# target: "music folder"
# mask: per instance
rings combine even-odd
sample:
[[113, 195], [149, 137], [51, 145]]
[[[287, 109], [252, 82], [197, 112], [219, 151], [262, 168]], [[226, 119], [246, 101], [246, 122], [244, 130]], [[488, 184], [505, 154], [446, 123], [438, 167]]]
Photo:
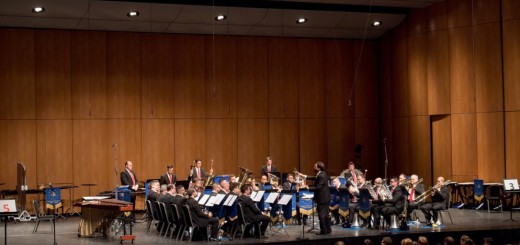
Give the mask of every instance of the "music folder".
[[237, 198], [237, 196], [235, 195], [230, 194], [229, 196], [228, 194], [228, 196], [224, 203], [225, 206], [232, 206]]
[[276, 201], [276, 199], [279, 195], [279, 193], [277, 192], [271, 192], [265, 201], [267, 203], [275, 203]]
[[209, 199], [210, 195], [203, 195], [198, 199], [198, 203], [202, 205], [204, 205], [207, 201]]
[[254, 191], [251, 196], [251, 199], [255, 202], [260, 202], [262, 198], [263, 197], [265, 192], [264, 190], [259, 190], [261, 191]]
[[282, 194], [282, 196], [278, 202], [278, 204], [283, 205], [287, 205], [291, 200], [293, 195], [291, 194]]

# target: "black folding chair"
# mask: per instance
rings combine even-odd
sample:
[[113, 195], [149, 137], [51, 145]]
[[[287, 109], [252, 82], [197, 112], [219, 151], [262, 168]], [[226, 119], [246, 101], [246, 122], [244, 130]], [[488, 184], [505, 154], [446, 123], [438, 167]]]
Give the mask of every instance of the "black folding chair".
[[36, 221], [35, 225], [33, 229], [33, 233], [36, 233], [40, 223], [40, 221], [44, 221], [46, 220], [51, 222], [51, 232], [54, 232], [55, 227], [54, 226], [55, 215], [49, 215], [41, 214], [40, 211], [40, 201], [38, 200], [33, 200], [33, 205], [35, 213], [35, 221]]
[[[174, 222], [176, 226], [176, 229], [178, 229], [178, 233], [176, 235], [176, 240], [179, 240], [180, 236], [180, 235], [184, 233], [185, 226], [185, 222], [179, 212], [177, 205], [173, 204], [171, 205], [171, 209], [173, 216]], [[170, 236], [170, 239], [173, 232], [173, 230], [172, 233]]]
[[[187, 229], [191, 228], [194, 230], [193, 231], [190, 235], [190, 241], [192, 241], [193, 237], [194, 234], [196, 230], [199, 230], [203, 228], [196, 225], [193, 221], [192, 215], [191, 214], [190, 209], [188, 205], [183, 205], [183, 209], [184, 219], [186, 222], [186, 227]], [[207, 240], [209, 243], [210, 233], [210, 225], [209, 225], [207, 226], [206, 227], [206, 234]]]
[[[242, 204], [238, 203], [237, 206], [237, 212], [238, 216], [239, 224], [240, 225], [242, 234], [241, 233], [241, 238], [242, 240], [244, 235], [247, 227], [250, 226], [257, 225], [253, 228], [258, 229], [259, 239], [260, 237], [261, 239], [260, 223], [258, 222], [254, 223], [250, 223], [245, 220]], [[235, 229], [233, 236], [233, 240], [235, 238], [236, 234], [236, 233], [238, 229]]]

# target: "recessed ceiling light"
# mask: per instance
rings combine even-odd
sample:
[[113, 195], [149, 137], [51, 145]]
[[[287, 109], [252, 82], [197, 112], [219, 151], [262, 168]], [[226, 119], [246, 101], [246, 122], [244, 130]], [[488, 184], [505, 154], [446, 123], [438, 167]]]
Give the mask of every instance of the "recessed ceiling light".
[[298, 18], [296, 22], [298, 24], [302, 24], [307, 22], [308, 21], [307, 18]]
[[132, 18], [135, 17], [139, 16], [139, 12], [137, 11], [131, 11], [127, 13], [127, 16]]
[[377, 20], [373, 22], [372, 26], [377, 27], [382, 25], [382, 21]]
[[217, 15], [215, 18], [216, 21], [222, 21], [226, 19], [228, 17], [226, 15], [220, 14], [221, 15]]
[[41, 7], [34, 7], [32, 10], [33, 13], [43, 13], [45, 10], [45, 8]]

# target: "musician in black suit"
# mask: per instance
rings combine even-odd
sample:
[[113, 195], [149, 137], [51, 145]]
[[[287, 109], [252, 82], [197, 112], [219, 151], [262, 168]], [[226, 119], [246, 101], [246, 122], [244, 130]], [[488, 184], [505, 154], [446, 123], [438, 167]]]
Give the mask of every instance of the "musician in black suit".
[[[448, 209], [449, 202], [448, 204], [450, 193], [448, 189], [445, 185], [445, 181], [444, 177], [437, 177], [437, 184], [433, 187], [433, 191], [432, 202], [430, 203], [423, 204], [420, 208], [424, 214], [429, 226], [430, 225], [433, 227], [437, 226], [436, 223], [438, 220], [438, 211]], [[430, 223], [432, 218], [433, 216], [433, 223]]]
[[131, 190], [132, 191], [136, 191], [138, 188], [138, 180], [134, 171], [133, 170], [133, 163], [130, 161], [126, 161], [125, 164], [125, 170], [121, 172], [120, 176], [121, 184], [122, 185], [128, 185]]
[[[243, 211], [243, 215], [246, 222], [253, 223], [255, 224], [260, 223], [260, 233], [261, 237], [265, 237], [265, 232], [270, 221], [269, 217], [262, 214], [261, 210], [257, 207], [255, 203], [250, 197], [252, 191], [252, 187], [248, 184], [241, 186], [242, 195], [238, 196], [238, 203], [241, 204]], [[248, 226], [248, 229], [244, 231], [244, 234], [249, 234], [250, 230], [252, 226]], [[255, 231], [255, 237], [257, 237], [259, 231]]]
[[186, 204], [187, 198], [183, 195], [185, 194], [185, 190], [184, 186], [180, 185], [176, 185], [176, 193], [173, 197], [172, 204], [174, 204], [177, 208], [180, 221], [175, 221], [177, 224], [173, 234], [178, 234], [180, 227], [180, 223], [181, 225], [184, 220], [184, 216], [182, 206]]
[[219, 222], [217, 218], [210, 212], [206, 214], [203, 210], [202, 206], [195, 200], [197, 193], [192, 187], [186, 191], [189, 197], [186, 203], [189, 207], [192, 218], [193, 223], [198, 226], [204, 228], [199, 230], [205, 231], [207, 229], [203, 229], [209, 225], [211, 225], [211, 230], [210, 239], [214, 241], [217, 240], [218, 232], [218, 226]]
[[409, 218], [411, 214], [414, 209], [418, 209], [419, 205], [419, 204], [412, 201], [416, 200], [414, 199], [424, 193], [425, 189], [424, 185], [423, 183], [419, 183], [418, 175], [414, 174], [413, 173], [410, 177], [410, 183], [408, 187], [408, 194], [409, 194], [408, 198], [407, 217]]
[[392, 198], [391, 199], [387, 199], [383, 202], [385, 202], [385, 206], [381, 211], [386, 220], [389, 225], [390, 223], [390, 215], [394, 215], [393, 214], [397, 215], [403, 212], [404, 208], [404, 205], [405, 197], [403, 193], [402, 187], [398, 184], [399, 182], [397, 177], [392, 177], [390, 180]]
[[213, 169], [210, 169], [209, 172], [206, 172], [202, 167], [201, 169], [202, 161], [198, 159], [195, 159], [195, 163], [193, 168], [191, 169], [190, 174], [190, 179], [192, 180], [196, 179], [203, 180], [209, 174], [207, 173], [211, 174], [213, 173]]
[[[344, 174], [345, 179], [347, 182], [347, 187], [351, 184], [349, 183], [353, 183], [357, 184], [358, 183], [357, 176], [363, 175], [361, 171], [355, 168], [355, 163], [352, 161], [351, 160], [348, 164], [347, 169], [343, 172]], [[352, 180], [352, 182], [348, 181], [351, 180]]]
[[271, 172], [277, 172], [277, 170], [276, 166], [272, 164], [272, 159], [270, 156], [266, 158], [266, 164], [262, 166], [261, 173], [263, 175], [267, 176], [268, 178], [271, 176], [269, 176]]
[[[172, 211], [171, 206], [174, 200], [174, 196], [176, 191], [175, 186], [172, 184], [168, 184], [170, 185], [167, 185], [166, 193], [163, 195], [159, 197], [158, 202], [161, 202], [165, 204], [167, 215], [170, 215], [171, 218], [171, 213]], [[163, 219], [159, 222], [158, 228], [161, 227], [166, 224], [165, 221], [167, 220]]]
[[314, 184], [312, 189], [314, 192], [314, 199], [317, 205], [320, 227], [320, 231], [319, 235], [322, 235], [331, 233], [331, 219], [329, 213], [330, 192], [328, 183], [329, 178], [327, 172], [326, 172], [324, 163], [320, 162], [316, 162], [314, 166], [316, 173], [317, 171], [317, 176], [310, 176], [299, 174], [303, 177], [309, 180], [314, 180]]
[[152, 204], [158, 200], [160, 196], [160, 186], [158, 181], [156, 180], [152, 180], [149, 185], [150, 187], [150, 191], [149, 191], [147, 199], [151, 201], [152, 203]]
[[294, 183], [294, 175], [289, 173], [286, 178], [286, 182], [283, 183], [282, 188], [284, 190], [296, 190], [296, 183]]
[[167, 184], [165, 185], [171, 184], [175, 185], [176, 181], [176, 176], [173, 172], [174, 167], [171, 163], [170, 165], [167, 165], [167, 172], [163, 175], [161, 176], [159, 181], [160, 183], [160, 185]]
[[[337, 177], [333, 179], [333, 188], [337, 191], [335, 192], [339, 193], [341, 188], [346, 190], [346, 185], [342, 184], [341, 183], [338, 177]], [[336, 209], [331, 211], [331, 212], [335, 219], [337, 225], [338, 225], [344, 222], [340, 221], [344, 219], [343, 217], [340, 218], [339, 212], [339, 208]], [[336, 204], [338, 204], [339, 200], [340, 196], [338, 194], [336, 197], [338, 200], [336, 200]]]

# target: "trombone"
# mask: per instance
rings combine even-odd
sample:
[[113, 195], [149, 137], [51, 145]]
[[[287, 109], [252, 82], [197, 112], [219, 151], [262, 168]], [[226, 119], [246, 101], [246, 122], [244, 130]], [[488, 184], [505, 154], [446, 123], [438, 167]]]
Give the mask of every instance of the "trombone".
[[438, 184], [432, 187], [431, 187], [423, 193], [415, 198], [413, 201], [413, 203], [417, 204], [423, 202], [427, 197], [432, 196], [438, 191], [438, 189], [443, 187], [451, 183], [451, 180], [447, 180], [442, 184]]

